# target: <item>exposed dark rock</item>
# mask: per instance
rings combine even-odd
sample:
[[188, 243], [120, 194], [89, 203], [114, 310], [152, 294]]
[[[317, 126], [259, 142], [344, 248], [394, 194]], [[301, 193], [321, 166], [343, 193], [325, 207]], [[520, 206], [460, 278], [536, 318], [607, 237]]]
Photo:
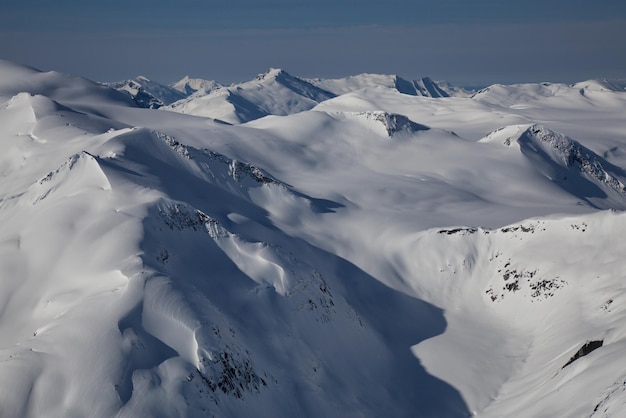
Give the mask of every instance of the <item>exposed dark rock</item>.
[[562, 368], [563, 369], [575, 361], [582, 357], [583, 357], [597, 349], [603, 346], [603, 340], [593, 340], [585, 343], [574, 355]]

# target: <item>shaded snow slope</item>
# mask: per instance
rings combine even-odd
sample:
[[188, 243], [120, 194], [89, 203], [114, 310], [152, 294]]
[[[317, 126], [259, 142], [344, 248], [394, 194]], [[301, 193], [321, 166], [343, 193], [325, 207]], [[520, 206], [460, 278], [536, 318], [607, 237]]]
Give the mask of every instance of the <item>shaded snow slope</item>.
[[425, 77], [418, 80], [414, 80], [413, 84], [417, 93], [422, 96], [435, 98], [442, 97], [448, 97], [451, 95], [435, 82], [427, 77]]
[[10, 417], [70, 416], [125, 417], [148, 416], [435, 416], [439, 417], [566, 416], [618, 416], [626, 404], [623, 349], [626, 342], [624, 271], [626, 133], [623, 129], [626, 95], [597, 84], [499, 86], [471, 98], [414, 96], [383, 87], [364, 87], [337, 97], [276, 69], [252, 81], [194, 98], [211, 98], [211, 116], [242, 125], [230, 125], [183, 113], [139, 108], [121, 93], [81, 78], [0, 62], [0, 364], [0, 415]]

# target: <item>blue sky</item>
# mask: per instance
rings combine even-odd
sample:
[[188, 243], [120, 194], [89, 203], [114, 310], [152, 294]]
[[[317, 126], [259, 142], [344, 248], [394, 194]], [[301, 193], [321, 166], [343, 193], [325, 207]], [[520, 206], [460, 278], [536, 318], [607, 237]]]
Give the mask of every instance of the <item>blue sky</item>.
[[213, 79], [227, 83], [246, 80], [270, 67], [281, 67], [295, 75], [307, 77], [337, 77], [366, 72], [397, 74], [409, 78], [428, 76], [467, 85], [532, 81], [577, 81], [590, 78], [626, 78], [626, 1], [622, 0], [483, 0], [444, 0], [436, 1], [406, 0], [272, 0], [162, 1], [129, 0], [89, 1], [0, 0], [0, 57], [47, 70], [51, 69], [83, 75], [96, 80], [109, 81], [143, 75], [162, 82], [172, 82], [185, 75]]

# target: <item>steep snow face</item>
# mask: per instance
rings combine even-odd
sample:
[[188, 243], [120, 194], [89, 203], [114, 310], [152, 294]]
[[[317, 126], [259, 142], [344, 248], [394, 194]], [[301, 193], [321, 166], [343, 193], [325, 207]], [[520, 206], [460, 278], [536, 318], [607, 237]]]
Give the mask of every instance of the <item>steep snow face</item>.
[[104, 84], [119, 91], [127, 93], [140, 107], [155, 109], [172, 103], [186, 97], [185, 94], [172, 87], [164, 85], [149, 79], [143, 76], [139, 76], [135, 79], [109, 83]]
[[413, 83], [417, 92], [422, 96], [435, 98], [442, 97], [449, 97], [449, 94], [441, 87], [435, 82], [429, 78], [425, 77], [414, 81]]
[[255, 80], [223, 88], [207, 93], [200, 91], [187, 98], [174, 104], [167, 109], [179, 112], [199, 116], [209, 117], [234, 124], [243, 123], [269, 115], [277, 115], [281, 116], [308, 110], [322, 101], [332, 98], [333, 94], [319, 88], [280, 69], [271, 69], [266, 73], [258, 75]]
[[0, 391], [0, 415], [5, 416], [406, 416], [600, 416], [624, 409], [624, 239], [626, 229], [624, 185], [624, 93], [585, 86], [502, 86], [500, 98], [437, 98], [408, 95], [387, 87], [368, 87], [326, 100], [318, 88], [275, 69], [248, 83], [218, 90], [203, 97], [220, 97], [223, 112], [237, 122], [264, 115], [238, 127], [164, 110], [141, 109], [116, 91], [78, 78], [1, 63], [0, 87]]

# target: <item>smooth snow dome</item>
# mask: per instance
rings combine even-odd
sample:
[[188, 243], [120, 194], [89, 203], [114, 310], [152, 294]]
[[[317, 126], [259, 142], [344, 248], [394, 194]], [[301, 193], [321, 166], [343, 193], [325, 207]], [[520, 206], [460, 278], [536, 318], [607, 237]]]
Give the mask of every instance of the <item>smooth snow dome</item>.
[[444, 82], [423, 78], [412, 82], [382, 74], [363, 74], [341, 79], [304, 79], [275, 68], [249, 81], [227, 87], [187, 77], [169, 87], [141, 78], [107, 86], [78, 77], [0, 62], [0, 417], [244, 417], [380, 417], [619, 417], [626, 408], [626, 293], [624, 289], [626, 216], [626, 92], [612, 84], [593, 80], [578, 83], [494, 85], [473, 94]]

